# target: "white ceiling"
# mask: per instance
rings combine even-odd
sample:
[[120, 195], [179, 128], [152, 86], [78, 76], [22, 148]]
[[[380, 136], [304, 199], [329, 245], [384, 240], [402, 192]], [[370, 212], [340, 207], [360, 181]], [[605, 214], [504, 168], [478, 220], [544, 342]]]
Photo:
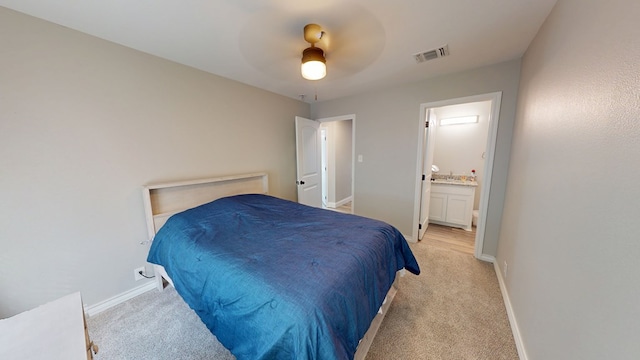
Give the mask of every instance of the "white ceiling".
[[[296, 99], [303, 93], [307, 102], [326, 100], [364, 92], [374, 88], [392, 86], [521, 57], [556, 1], [550, 0], [225, 0], [0, 0], [0, 5], [148, 53]], [[299, 69], [302, 50], [308, 46], [303, 37], [303, 26], [309, 23], [318, 23], [327, 32], [319, 46], [326, 51], [328, 75], [318, 82], [302, 79]], [[413, 54], [445, 45], [449, 46], [450, 56], [419, 64], [414, 61]]]

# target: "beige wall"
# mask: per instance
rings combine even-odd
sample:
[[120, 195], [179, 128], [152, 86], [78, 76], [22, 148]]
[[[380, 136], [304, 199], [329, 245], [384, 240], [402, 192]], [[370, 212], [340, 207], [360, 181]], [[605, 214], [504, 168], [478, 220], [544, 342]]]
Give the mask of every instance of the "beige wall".
[[640, 358], [640, 220], [640, 25], [640, 3], [636, 0], [588, 1], [576, 0], [560, 0], [523, 57], [521, 83], [498, 256], [498, 265], [508, 264], [506, 284], [528, 359], [636, 359]]
[[86, 304], [91, 305], [143, 284], [133, 281], [133, 269], [145, 264], [148, 247], [138, 244], [147, 238], [140, 189], [144, 183], [262, 171], [269, 172], [271, 194], [295, 200], [295, 148], [294, 115], [309, 117], [309, 105], [148, 55], [0, 7], [0, 317], [5, 317], [75, 291], [81, 291]]
[[353, 120], [344, 120], [342, 121], [335, 121], [335, 161], [336, 174], [335, 175], [335, 202], [344, 201], [352, 196], [352, 169], [353, 165], [352, 158], [352, 130]]
[[363, 155], [363, 162], [355, 162], [355, 178], [354, 209], [356, 213], [389, 222], [406, 235], [410, 236], [417, 224], [412, 224], [415, 198], [416, 170], [419, 133], [424, 130], [420, 125], [420, 105], [425, 103], [502, 91], [502, 100], [492, 186], [486, 225], [484, 254], [495, 255], [496, 251], [511, 140], [512, 126], [515, 116], [517, 90], [520, 70], [520, 60], [514, 60], [468, 71], [435, 78], [425, 81], [340, 99], [312, 104], [312, 115], [315, 119], [354, 113], [357, 118], [355, 146], [357, 154]]

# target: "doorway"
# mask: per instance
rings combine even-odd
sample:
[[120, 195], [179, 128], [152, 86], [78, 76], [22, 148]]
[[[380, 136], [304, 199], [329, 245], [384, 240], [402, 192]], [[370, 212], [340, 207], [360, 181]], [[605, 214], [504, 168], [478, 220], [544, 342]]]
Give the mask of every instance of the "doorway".
[[323, 191], [322, 198], [323, 208], [348, 213], [353, 213], [354, 176], [355, 132], [355, 115], [345, 115], [345, 116], [317, 119], [320, 123], [321, 145], [322, 187]]
[[[456, 169], [451, 168], [452, 160], [447, 158], [457, 147], [463, 149], [468, 148], [468, 144], [454, 141], [450, 138], [455, 132], [447, 131], [449, 138], [444, 142], [451, 142], [442, 147], [449, 150], [441, 150], [446, 156], [440, 158], [441, 163], [445, 165], [442, 170], [448, 175], [452, 173], [466, 176], [471, 174], [472, 169], [477, 170], [478, 180], [478, 187], [473, 209], [477, 209], [477, 216], [475, 234], [474, 254], [476, 258], [487, 261], [491, 261], [493, 257], [483, 254], [484, 233], [493, 165], [500, 108], [501, 92], [492, 93], [423, 104], [421, 105], [419, 127], [416, 193], [414, 211], [414, 224], [420, 224], [421, 216], [421, 211], [425, 206], [423, 200], [430, 201], [424, 198], [424, 181], [430, 181], [430, 178], [424, 178], [423, 174], [430, 173], [432, 164], [436, 162], [438, 148], [425, 144], [428, 138], [425, 134], [425, 122], [430, 121], [430, 129], [438, 124], [438, 117], [453, 117], [472, 114], [461, 114], [465, 111], [468, 113], [475, 104], [484, 104], [487, 110], [486, 129], [486, 137], [484, 149], [480, 154], [471, 154], [470, 158], [482, 156], [482, 165], [477, 164], [478, 159], [463, 160]], [[417, 225], [413, 233], [414, 238], [418, 240], [420, 235], [420, 229]], [[434, 155], [433, 163], [427, 160]], [[439, 145], [436, 139], [435, 144]], [[427, 151], [432, 151], [431, 155]], [[428, 165], [429, 169], [425, 169]]]
[[313, 120], [295, 116], [296, 138], [296, 182], [298, 190], [298, 202], [306, 205], [349, 213], [353, 213], [355, 209], [354, 193], [355, 189], [355, 125], [356, 119], [354, 114]]

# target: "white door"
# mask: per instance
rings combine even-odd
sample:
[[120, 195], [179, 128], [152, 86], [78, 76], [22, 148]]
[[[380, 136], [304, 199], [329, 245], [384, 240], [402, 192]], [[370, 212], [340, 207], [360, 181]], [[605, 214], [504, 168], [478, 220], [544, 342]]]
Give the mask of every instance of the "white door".
[[300, 117], [295, 117], [296, 138], [297, 184], [298, 202], [307, 205], [322, 208], [321, 161], [321, 149], [320, 134], [319, 130], [320, 122]]
[[427, 126], [424, 131], [423, 152], [424, 156], [421, 201], [419, 222], [420, 220], [420, 227], [418, 236], [421, 240], [426, 231], [428, 226], [431, 191], [431, 181], [435, 144], [436, 121], [432, 111], [429, 109], [427, 118], [425, 122]]

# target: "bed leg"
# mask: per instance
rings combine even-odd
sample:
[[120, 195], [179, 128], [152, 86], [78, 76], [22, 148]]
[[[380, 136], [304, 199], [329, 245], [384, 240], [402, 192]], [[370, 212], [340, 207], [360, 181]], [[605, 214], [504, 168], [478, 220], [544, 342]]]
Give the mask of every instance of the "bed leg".
[[[158, 291], [163, 291], [164, 287], [163, 280], [161, 276], [156, 278], [156, 287]], [[158, 276], [157, 274], [156, 276]]]
[[154, 266], [154, 272], [156, 284], [156, 287], [158, 291], [163, 291], [164, 289], [164, 280], [161, 271], [160, 272], [156, 266]]

